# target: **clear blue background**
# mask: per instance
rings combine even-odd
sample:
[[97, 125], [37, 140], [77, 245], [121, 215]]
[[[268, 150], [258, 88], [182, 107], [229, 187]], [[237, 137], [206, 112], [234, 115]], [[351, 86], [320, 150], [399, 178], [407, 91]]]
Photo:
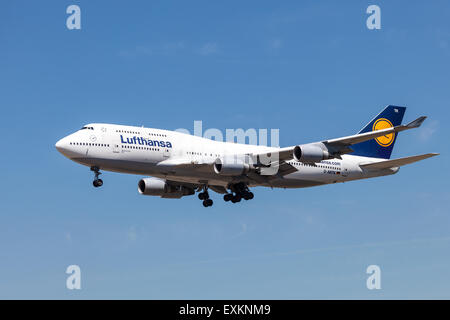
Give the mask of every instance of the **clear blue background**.
[[[267, 299], [336, 298], [450, 298], [450, 234], [448, 172], [450, 97], [450, 3], [446, 1], [285, 1], [278, 3], [271, 1], [11, 1], [0, 1], [0, 106], [1, 110], [0, 259], [0, 298], [262, 298]], [[137, 189], [138, 176], [104, 172], [105, 186], [94, 190], [90, 170], [68, 160], [55, 150], [54, 142], [89, 122], [103, 122], [171, 129], [193, 127], [193, 120], [202, 120], [204, 128], [279, 128], [281, 147], [355, 133], [387, 104], [407, 105], [406, 122], [424, 114], [430, 117], [421, 128], [399, 135], [392, 157], [439, 151], [441, 156], [402, 168], [396, 176], [307, 189], [287, 190], [255, 189], [255, 200], [233, 205], [214, 195], [215, 206], [205, 209], [195, 196], [174, 201], [138, 195]], [[373, 31], [366, 29], [366, 6], [376, 3], [381, 7], [382, 29]], [[66, 7], [77, 3], [82, 9], [82, 30], [66, 29]], [[78, 264], [82, 271], [82, 290], [66, 290], [67, 265]], [[366, 289], [366, 268], [373, 263], [382, 269], [382, 290]]]

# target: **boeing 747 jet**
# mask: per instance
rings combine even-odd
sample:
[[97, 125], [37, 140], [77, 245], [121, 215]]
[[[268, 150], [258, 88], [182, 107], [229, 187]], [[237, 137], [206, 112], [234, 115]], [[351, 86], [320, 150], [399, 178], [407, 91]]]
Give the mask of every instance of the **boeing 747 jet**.
[[216, 141], [175, 131], [100, 123], [87, 124], [77, 131], [63, 138], [56, 143], [56, 149], [69, 159], [91, 168], [94, 174], [93, 187], [103, 186], [103, 181], [99, 177], [101, 170], [140, 175], [145, 176], [138, 183], [138, 192], [143, 195], [156, 196], [163, 198], [180, 198], [198, 193], [198, 197], [206, 208], [214, 204], [209, 194], [210, 190], [223, 194], [223, 199], [233, 203], [253, 199], [254, 195], [250, 188], [258, 186], [274, 188], [302, 188], [396, 174], [401, 166], [438, 155], [437, 152], [400, 158], [391, 161], [390, 157], [399, 132], [419, 127], [427, 117], [423, 116], [405, 125], [401, 124], [406, 107], [389, 105], [355, 135], [280, 148]]

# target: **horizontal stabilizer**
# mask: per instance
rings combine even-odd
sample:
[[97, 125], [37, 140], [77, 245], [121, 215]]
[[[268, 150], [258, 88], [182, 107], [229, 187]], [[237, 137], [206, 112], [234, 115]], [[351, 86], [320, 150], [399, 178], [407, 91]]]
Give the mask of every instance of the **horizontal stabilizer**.
[[430, 153], [426, 154], [407, 157], [391, 160], [389, 160], [377, 162], [366, 163], [360, 164], [360, 168], [361, 167], [365, 169], [386, 169], [390, 168], [399, 167], [416, 162], [422, 160], [435, 156], [440, 155], [437, 153]]
[[420, 127], [423, 122], [424, 122], [427, 117], [426, 116], [422, 116], [413, 121], [407, 124], [406, 127], [411, 128], [416, 128]]

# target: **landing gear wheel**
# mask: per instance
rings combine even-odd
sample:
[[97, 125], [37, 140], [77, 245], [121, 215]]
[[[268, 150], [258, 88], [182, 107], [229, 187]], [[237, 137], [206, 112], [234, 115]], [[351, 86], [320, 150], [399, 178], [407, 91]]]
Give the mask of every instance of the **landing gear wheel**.
[[[246, 200], [250, 200], [254, 198], [254, 194], [249, 190], [248, 185], [242, 182], [238, 182], [240, 183], [233, 184], [228, 186], [233, 195], [229, 198], [230, 200], [227, 200], [228, 196], [226, 195], [225, 194], [224, 199], [226, 201], [231, 201], [232, 203], [236, 203], [241, 201], [242, 199]], [[227, 199], [225, 199], [226, 196], [227, 198]]]
[[225, 194], [223, 198], [225, 202], [226, 201], [227, 202], [232, 200], [233, 196], [233, 194], [229, 193], [227, 194]]
[[243, 198], [246, 200], [250, 200], [254, 198], [254, 196], [252, 192], [246, 192], [243, 194]]
[[204, 186], [203, 187], [203, 192], [201, 192], [198, 194], [198, 198], [203, 201], [202, 203], [204, 207], [207, 207], [212, 206], [213, 202], [209, 197], [209, 195], [207, 185], [206, 185]]
[[241, 201], [241, 195], [239, 194], [237, 194], [233, 196], [231, 200], [232, 203], [236, 203]]
[[100, 187], [104, 184], [103, 183], [102, 179], [97, 179], [93, 181], [93, 186], [96, 187]]
[[93, 171], [95, 175], [95, 178], [93, 182], [93, 186], [96, 187], [101, 187], [103, 184], [103, 180], [98, 178], [101, 173], [99, 170], [99, 168], [95, 166], [93, 166], [92, 168], [91, 166], [91, 171]]
[[207, 199], [203, 201], [203, 206], [205, 207], [209, 207], [213, 205], [213, 200], [209, 199]]

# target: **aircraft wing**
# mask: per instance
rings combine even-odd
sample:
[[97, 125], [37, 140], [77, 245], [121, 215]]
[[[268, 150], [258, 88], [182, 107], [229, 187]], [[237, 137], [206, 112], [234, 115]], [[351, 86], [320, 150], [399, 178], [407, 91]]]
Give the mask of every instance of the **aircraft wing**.
[[[343, 154], [351, 153], [354, 150], [350, 147], [352, 145], [373, 139], [378, 137], [411, 129], [419, 127], [426, 118], [426, 116], [422, 116], [405, 125], [400, 125], [393, 127], [349, 136], [326, 140], [319, 142], [307, 144], [312, 146], [316, 145], [325, 150], [330, 154], [330, 158], [339, 158]], [[290, 146], [292, 147], [281, 148], [270, 153], [257, 154], [253, 156], [273, 157], [273, 153], [278, 153], [278, 161], [289, 160], [293, 158], [294, 149], [299, 147], [297, 146]]]
[[297, 171], [297, 168], [296, 168], [287, 162], [285, 161], [278, 161], [274, 163], [273, 163], [271, 167], [271, 169], [275, 169], [278, 175], [279, 175], [283, 176]]
[[[294, 158], [294, 154], [301, 148], [314, 148], [313, 152], [319, 151], [327, 154], [327, 157], [322, 159], [340, 158], [342, 154], [350, 153], [354, 150], [350, 147], [355, 144], [370, 140], [378, 137], [403, 131], [419, 127], [427, 117], [423, 116], [405, 125], [400, 125], [384, 129], [338, 138], [321, 141], [304, 145], [282, 148], [259, 154], [247, 154], [244, 156], [252, 156], [256, 168], [260, 168], [261, 174], [265, 167], [277, 168], [276, 173], [283, 176], [296, 171], [296, 168], [286, 162]], [[162, 161], [157, 164], [158, 167], [162, 167], [168, 170], [179, 169], [201, 169], [213, 165], [215, 160], [195, 160], [184, 158], [176, 158]], [[437, 154], [428, 154], [415, 157], [426, 157], [417, 159], [413, 157], [394, 160], [391, 161], [411, 161], [401, 165], [421, 160]], [[395, 163], [388, 164], [389, 160], [379, 163], [362, 164], [362, 166], [371, 167], [391, 165], [389, 167], [396, 167]], [[310, 163], [320, 162], [313, 158]]]
[[419, 127], [423, 122], [426, 118], [426, 116], [422, 116], [411, 122], [405, 125], [401, 125], [393, 127], [354, 135], [340, 138], [323, 141], [324, 144], [335, 146], [339, 148], [341, 146], [346, 146], [346, 147], [382, 136], [415, 128]]
[[385, 169], [403, 166], [409, 164], [422, 160], [435, 156], [440, 155], [437, 153], [427, 153], [429, 154], [425, 154], [407, 157], [396, 159], [376, 162], [366, 163], [359, 164], [361, 165], [359, 166], [365, 169]]

